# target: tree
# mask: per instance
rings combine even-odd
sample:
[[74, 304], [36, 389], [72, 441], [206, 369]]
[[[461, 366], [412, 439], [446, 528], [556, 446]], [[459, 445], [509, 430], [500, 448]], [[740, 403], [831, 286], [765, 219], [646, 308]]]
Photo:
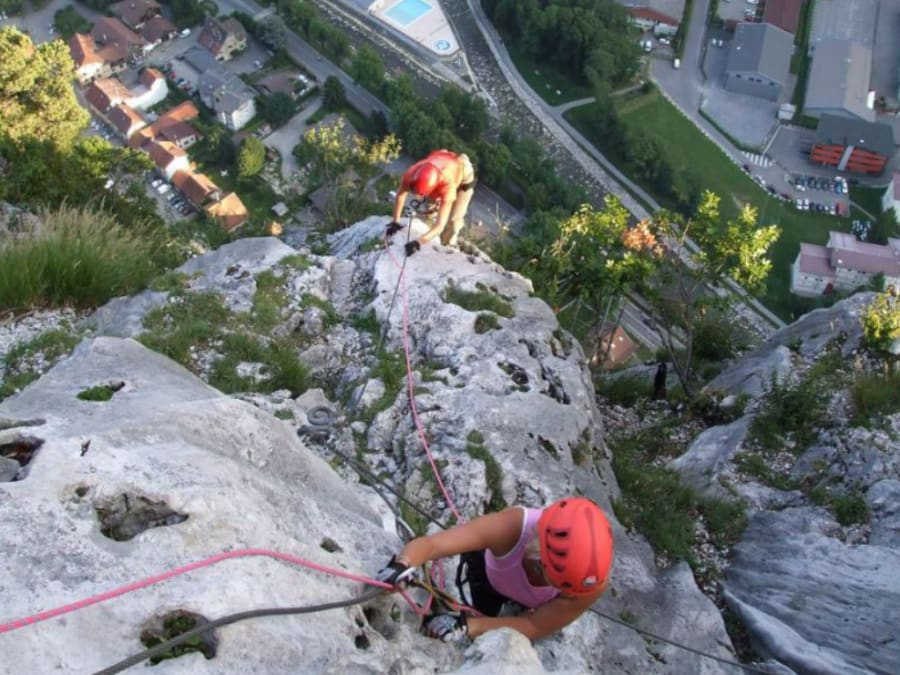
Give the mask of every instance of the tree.
[[285, 47], [287, 36], [287, 30], [285, 25], [281, 18], [274, 15], [270, 15], [258, 22], [256, 28], [256, 37], [267, 47], [273, 51], [277, 51]]
[[307, 131], [295, 152], [297, 156], [310, 165], [310, 178], [313, 183], [324, 187], [330, 192], [326, 220], [331, 227], [337, 228], [372, 213], [372, 201], [365, 198], [366, 187], [382, 165], [394, 160], [399, 156], [400, 144], [394, 135], [388, 135], [378, 141], [368, 141], [358, 134], [345, 132], [345, 119], [341, 117], [332, 124], [312, 128]]
[[879, 294], [866, 308], [861, 317], [864, 338], [867, 345], [873, 349], [896, 354], [900, 351], [900, 291], [893, 286], [889, 286], [884, 293]]
[[599, 337], [612, 327], [606, 322], [625, 292], [644, 281], [648, 277], [662, 255], [662, 249], [646, 221], [630, 227], [628, 212], [614, 196], [606, 195], [604, 210], [598, 211], [589, 205], [584, 205], [560, 224], [558, 236], [548, 248], [543, 259], [555, 278], [555, 286], [566, 300], [586, 306], [595, 321], [592, 332], [590, 361], [595, 362], [601, 347]]
[[280, 127], [289, 121], [296, 111], [296, 105], [293, 98], [289, 94], [282, 92], [277, 92], [261, 100], [261, 112], [264, 118], [274, 127]]
[[236, 154], [235, 146], [231, 138], [227, 132], [223, 127], [216, 125], [209, 133], [206, 140], [214, 163], [224, 168], [232, 166], [235, 162]]
[[[725, 312], [733, 305], [734, 299], [722, 284], [728, 277], [752, 292], [762, 292], [772, 264], [767, 255], [781, 232], [777, 225], [758, 227], [756, 208], [746, 205], [736, 219], [723, 224], [720, 216], [718, 195], [706, 190], [694, 215], [690, 220], [664, 210], [655, 215], [653, 222], [654, 232], [669, 250], [653, 279], [644, 286], [644, 296], [653, 306], [659, 319], [657, 327], [669, 358], [687, 396], [693, 399], [698, 385], [694, 369], [695, 352], [693, 339], [698, 326], [711, 307]], [[689, 237], [697, 247], [690, 246]]]
[[380, 56], [369, 44], [363, 44], [357, 50], [353, 58], [350, 68], [350, 72], [355, 82], [376, 93], [379, 91], [384, 82], [384, 65]]
[[58, 39], [35, 47], [29, 37], [13, 27], [5, 26], [0, 31], [0, 135], [5, 135], [17, 144], [29, 139], [48, 141], [61, 148], [69, 147], [88, 124], [90, 116], [78, 103], [73, 89], [74, 67], [67, 45]]
[[266, 151], [265, 147], [261, 140], [254, 136], [249, 136], [244, 139], [237, 157], [237, 170], [239, 178], [244, 179], [254, 176], [260, 173], [265, 163]]
[[323, 103], [327, 110], [334, 112], [341, 111], [346, 105], [346, 93], [343, 84], [334, 76], [330, 76], [326, 78], [323, 87]]

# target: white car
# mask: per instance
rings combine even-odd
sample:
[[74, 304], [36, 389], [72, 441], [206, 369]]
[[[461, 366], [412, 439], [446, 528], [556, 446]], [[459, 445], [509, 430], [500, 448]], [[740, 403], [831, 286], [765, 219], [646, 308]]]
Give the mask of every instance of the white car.
[[184, 38], [188, 37], [191, 33], [191, 29], [189, 28], [184, 28], [180, 33], [180, 37]]
[[161, 195], [168, 193], [171, 189], [170, 185], [167, 184], [167, 183], [163, 183], [157, 188], [157, 192]]

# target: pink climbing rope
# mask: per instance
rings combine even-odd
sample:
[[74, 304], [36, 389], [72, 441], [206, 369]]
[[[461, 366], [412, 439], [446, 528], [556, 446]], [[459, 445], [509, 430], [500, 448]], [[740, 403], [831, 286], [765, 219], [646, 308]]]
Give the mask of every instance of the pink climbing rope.
[[390, 258], [399, 272], [399, 282], [402, 286], [402, 300], [403, 306], [402, 321], [403, 344], [407, 373], [408, 397], [413, 421], [439, 487], [451, 511], [460, 524], [464, 521], [449, 493], [443, 481], [424, 432], [418, 413], [415, 401], [411, 361], [409, 347], [409, 309], [405, 270], [403, 265], [398, 262], [389, 246], [386, 237], [386, 248]]
[[[31, 615], [24, 618], [0, 624], [0, 634], [9, 632], [79, 610], [147, 587], [186, 573], [213, 565], [230, 559], [261, 556], [275, 559], [374, 586], [394, 590], [393, 586], [361, 575], [357, 575], [317, 564], [293, 555], [265, 549], [248, 548], [224, 552], [129, 584], [65, 605]], [[422, 615], [426, 613], [410, 596], [401, 589], [397, 589], [417, 614]]]

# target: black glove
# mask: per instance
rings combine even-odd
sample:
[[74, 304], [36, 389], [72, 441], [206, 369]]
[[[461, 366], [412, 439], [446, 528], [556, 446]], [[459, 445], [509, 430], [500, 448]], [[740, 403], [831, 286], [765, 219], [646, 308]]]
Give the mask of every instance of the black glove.
[[413, 240], [405, 244], [405, 251], [407, 257], [412, 256], [414, 253], [419, 251], [421, 247], [418, 240]]
[[416, 568], [410, 567], [398, 560], [395, 555], [392, 557], [388, 564], [376, 573], [375, 580], [395, 586], [405, 587], [408, 582], [416, 573]]
[[397, 221], [392, 221], [388, 226], [385, 233], [386, 237], [391, 237], [395, 234], [402, 229], [403, 226]]
[[465, 614], [436, 614], [426, 620], [423, 627], [425, 633], [428, 637], [439, 639], [444, 642], [457, 642], [462, 640], [467, 637], [468, 633], [467, 619]]

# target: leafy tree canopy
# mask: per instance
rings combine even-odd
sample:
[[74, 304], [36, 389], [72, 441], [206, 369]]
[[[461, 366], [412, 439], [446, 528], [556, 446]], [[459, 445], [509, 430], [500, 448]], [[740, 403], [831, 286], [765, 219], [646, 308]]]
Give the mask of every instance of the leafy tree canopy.
[[74, 67], [67, 45], [59, 40], [35, 46], [30, 37], [13, 27], [7, 26], [0, 29], [0, 133], [17, 143], [30, 139], [50, 142], [60, 147], [69, 147], [88, 124], [90, 116], [78, 103], [73, 89]]

